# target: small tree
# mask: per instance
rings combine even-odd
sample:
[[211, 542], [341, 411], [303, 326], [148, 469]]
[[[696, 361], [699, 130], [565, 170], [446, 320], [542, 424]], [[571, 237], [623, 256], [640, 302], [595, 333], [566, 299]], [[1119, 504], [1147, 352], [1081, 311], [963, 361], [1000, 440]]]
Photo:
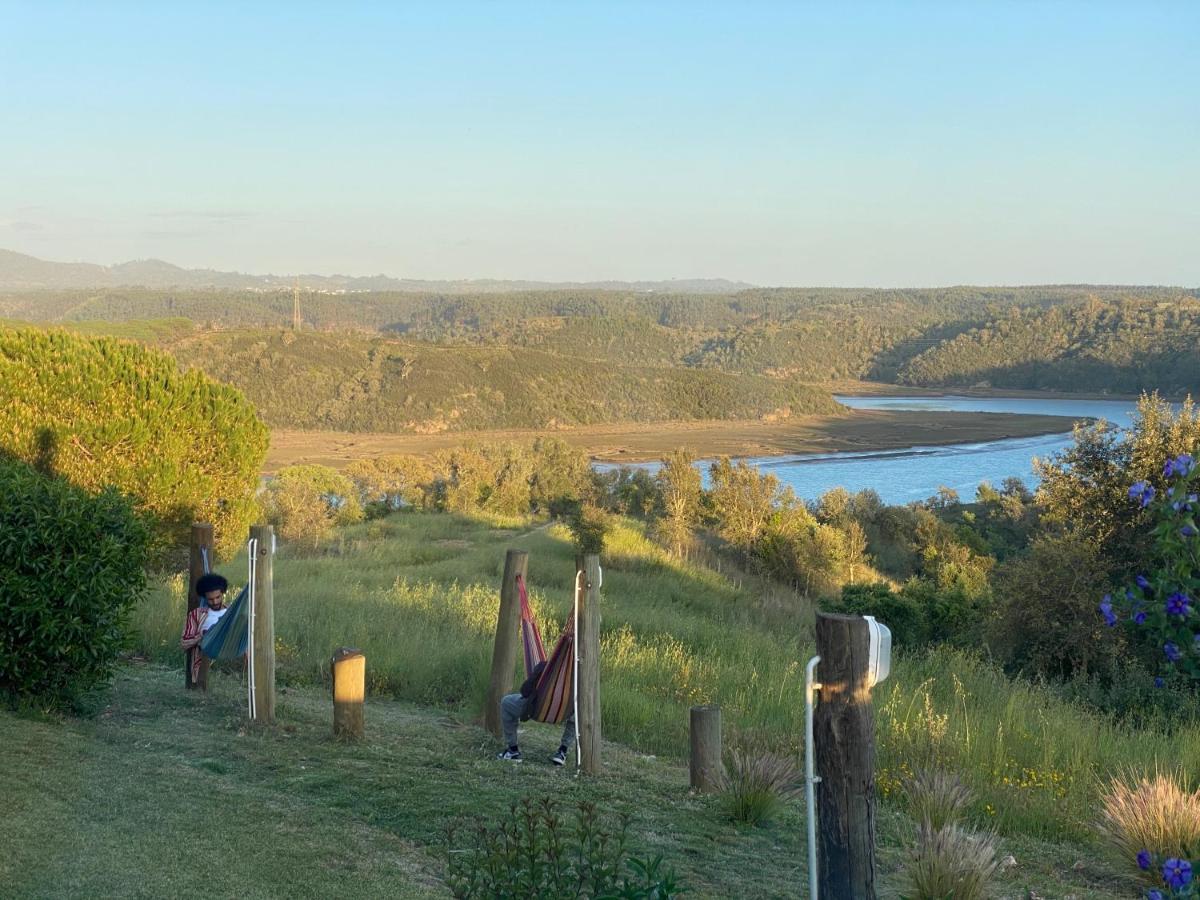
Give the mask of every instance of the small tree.
[[64, 332], [0, 328], [0, 450], [94, 493], [111, 485], [131, 498], [150, 523], [161, 547], [184, 546], [191, 521], [211, 521], [223, 552], [238, 545], [257, 513], [255, 494], [268, 440], [268, 431], [241, 393], [193, 369], [184, 373], [169, 355], [137, 345], [106, 338], [88, 338]]
[[63, 480], [46, 476], [18, 461], [0, 458], [0, 591], [0, 691], [17, 698], [33, 697], [52, 706], [68, 704], [109, 678], [124, 640], [123, 617], [144, 589], [150, 534], [128, 500], [111, 487], [94, 495]]
[[282, 468], [268, 485], [264, 498], [264, 507], [269, 521], [276, 525], [281, 539], [311, 550], [329, 534], [334, 526], [350, 524], [364, 518], [355, 484], [346, 476], [329, 467], [314, 465], [299, 465]]
[[682, 556], [693, 534], [699, 515], [701, 495], [701, 477], [694, 464], [694, 455], [688, 450], [680, 448], [663, 459], [663, 464], [655, 478], [659, 491], [659, 505], [655, 528], [658, 538], [671, 548], [675, 556]]

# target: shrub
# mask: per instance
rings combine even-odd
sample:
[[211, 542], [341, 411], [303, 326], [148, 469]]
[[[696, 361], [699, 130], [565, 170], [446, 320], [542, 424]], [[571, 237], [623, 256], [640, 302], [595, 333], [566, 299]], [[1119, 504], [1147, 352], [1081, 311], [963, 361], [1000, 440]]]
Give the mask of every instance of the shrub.
[[868, 585], [848, 585], [843, 587], [840, 599], [829, 604], [830, 611], [851, 615], [870, 615], [887, 625], [892, 633], [894, 646], [909, 648], [925, 644], [928, 639], [928, 630], [924, 610], [919, 607], [911, 596], [893, 591], [885, 582]]
[[220, 549], [226, 553], [240, 544], [257, 513], [255, 494], [268, 439], [267, 429], [238, 390], [216, 383], [197, 370], [181, 372], [175, 360], [160, 352], [107, 338], [90, 338], [54, 331], [0, 329], [0, 450], [95, 493], [110, 484], [134, 500], [138, 509], [148, 515], [158, 540], [165, 545], [185, 546], [188, 526], [195, 521], [212, 522]]
[[910, 812], [915, 820], [933, 831], [939, 831], [946, 826], [957, 823], [970, 798], [970, 791], [955, 774], [935, 769], [927, 769], [918, 772], [903, 784]]
[[60, 479], [49, 478], [17, 460], [0, 459], [0, 596], [0, 690], [16, 698], [35, 698], [52, 706], [67, 705], [109, 678], [124, 639], [123, 616], [144, 590], [150, 534], [129, 501], [112, 488], [93, 495]]
[[982, 900], [986, 895], [987, 883], [997, 869], [996, 853], [997, 839], [993, 834], [974, 834], [952, 823], [936, 830], [923, 822], [919, 827], [913, 858], [906, 872], [908, 886], [902, 895], [911, 900]]
[[1164, 889], [1163, 866], [1171, 859], [1200, 861], [1200, 790], [1188, 791], [1183, 772], [1157, 772], [1152, 779], [1130, 773], [1113, 778], [1101, 793], [1101, 811], [1100, 832], [1130, 867], [1137, 866], [1145, 883], [1156, 889]]
[[579, 803], [573, 824], [564, 823], [553, 800], [529, 801], [511, 805], [509, 818], [495, 825], [480, 824], [466, 832], [471, 836], [461, 845], [458, 839], [464, 830], [452, 828], [448, 836], [447, 882], [455, 898], [487, 898], [491, 900], [558, 900], [562, 898], [607, 898], [629, 900], [669, 900], [683, 892], [673, 871], [661, 872], [661, 857], [645, 860], [626, 857], [628, 818], [622, 817], [614, 828], [603, 823], [592, 803]]
[[337, 525], [351, 524], [364, 518], [355, 484], [346, 476], [329, 467], [314, 465], [298, 465], [281, 469], [271, 481], [264, 494], [264, 507], [268, 520], [277, 527], [281, 539], [307, 549], [313, 549]]
[[376, 515], [383, 514], [405, 507], [423, 507], [427, 505], [426, 496], [431, 489], [432, 469], [428, 462], [418, 457], [394, 454], [376, 458], [354, 460], [347, 467], [344, 474], [351, 479], [358, 490], [360, 500], [365, 510]]
[[775, 815], [787, 801], [798, 797], [803, 793], [802, 777], [795, 763], [790, 757], [770, 752], [752, 753], [734, 749], [729, 755], [722, 783], [724, 803], [731, 818], [735, 821], [753, 825], [765, 823]]
[[1119, 653], [1105, 637], [1103, 623], [1095, 613], [1096, 600], [1105, 583], [1104, 567], [1094, 544], [1073, 534], [1047, 534], [1035, 539], [1027, 554], [1011, 558], [998, 568], [995, 581], [996, 615], [991, 627], [991, 645], [1011, 668], [1036, 676], [1057, 679], [1086, 674], [1109, 674]]
[[584, 554], [601, 554], [607, 537], [613, 526], [612, 516], [599, 506], [591, 503], [581, 503], [567, 517], [567, 524], [579, 553]]

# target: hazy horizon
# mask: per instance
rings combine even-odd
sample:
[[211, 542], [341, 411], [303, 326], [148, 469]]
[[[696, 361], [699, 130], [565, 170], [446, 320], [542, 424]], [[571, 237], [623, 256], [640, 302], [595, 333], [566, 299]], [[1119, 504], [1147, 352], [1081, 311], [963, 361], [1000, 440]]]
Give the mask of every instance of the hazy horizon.
[[906, 287], [1079, 284], [1198, 285], [1200, 270], [1194, 235], [1200, 222], [1200, 64], [1191, 45], [1200, 29], [1200, 3], [865, 3], [849, 6], [750, 4], [457, 5], [434, 7], [226, 6], [10, 3], [0, 44], [0, 123], [11, 138], [0, 146], [0, 167], [17, 175], [0, 182], [0, 247], [48, 260], [111, 264], [158, 258], [179, 266], [258, 274], [336, 274], [432, 280], [633, 281], [725, 279], [767, 286]]

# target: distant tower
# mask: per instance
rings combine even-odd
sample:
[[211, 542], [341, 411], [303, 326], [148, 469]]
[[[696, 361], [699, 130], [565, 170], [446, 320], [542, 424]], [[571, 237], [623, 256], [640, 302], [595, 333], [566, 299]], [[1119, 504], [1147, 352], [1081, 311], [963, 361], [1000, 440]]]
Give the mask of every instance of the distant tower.
[[301, 326], [300, 299], [300, 290], [298, 278], [296, 278], [294, 286], [293, 309], [293, 331], [299, 331]]

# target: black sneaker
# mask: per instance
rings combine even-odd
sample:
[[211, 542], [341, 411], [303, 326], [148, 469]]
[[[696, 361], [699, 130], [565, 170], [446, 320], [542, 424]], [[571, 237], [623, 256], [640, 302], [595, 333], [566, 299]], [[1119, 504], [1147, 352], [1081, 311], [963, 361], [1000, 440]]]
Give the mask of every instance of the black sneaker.
[[561, 767], [565, 765], [567, 757], [567, 750], [561, 747], [553, 756], [551, 759], [552, 763], [556, 766]]
[[519, 749], [507, 749], [497, 755], [497, 758], [501, 760], [520, 761], [523, 759]]

